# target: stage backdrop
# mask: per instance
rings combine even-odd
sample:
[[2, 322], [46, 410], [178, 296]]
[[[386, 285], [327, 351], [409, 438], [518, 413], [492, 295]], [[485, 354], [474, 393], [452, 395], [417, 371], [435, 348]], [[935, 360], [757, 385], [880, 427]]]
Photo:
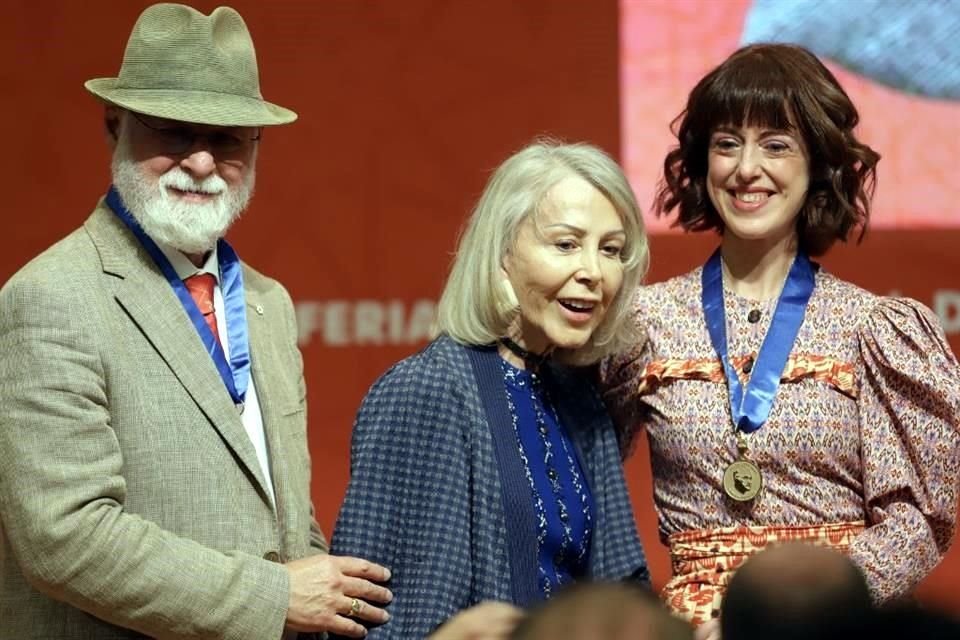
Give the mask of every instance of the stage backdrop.
[[[423, 346], [459, 228], [490, 172], [509, 153], [540, 134], [593, 142], [622, 158], [646, 207], [669, 141], [667, 126], [695, 79], [753, 33], [746, 28], [751, 15], [769, 16], [771, 3], [740, 0], [640, 1], [618, 6], [616, 0], [357, 1], [236, 0], [257, 44], [264, 96], [300, 113], [298, 123], [264, 132], [254, 205], [229, 236], [243, 258], [285, 283], [296, 301], [308, 380], [314, 499], [322, 526], [330, 533], [347, 480], [350, 424], [363, 393], [387, 365]], [[110, 182], [100, 106], [81, 87], [85, 79], [116, 75], [129, 31], [145, 1], [11, 2], [0, 30], [3, 140], [0, 169], [6, 178], [4, 222], [8, 244], [0, 260], [0, 283], [34, 255], [81, 223]], [[877, 228], [859, 248], [836, 250], [825, 262], [829, 269], [876, 292], [902, 292], [936, 308], [956, 350], [960, 342], [956, 213], [945, 195], [958, 185], [956, 129], [941, 124], [957, 122], [956, 103], [947, 98], [910, 96], [849, 68], [864, 69], [847, 61], [834, 67], [864, 111], [864, 137], [882, 152]], [[668, 556], [657, 540], [646, 451], [641, 447], [627, 465], [637, 516], [659, 585], [669, 574]], [[653, 280], [687, 271], [705, 258], [715, 239], [675, 235], [653, 220]], [[954, 551], [923, 587], [924, 596], [960, 608], [960, 552]], [[768, 17], [757, 23], [765, 29], [777, 21]], [[218, 3], [196, 2], [207, 13]]]

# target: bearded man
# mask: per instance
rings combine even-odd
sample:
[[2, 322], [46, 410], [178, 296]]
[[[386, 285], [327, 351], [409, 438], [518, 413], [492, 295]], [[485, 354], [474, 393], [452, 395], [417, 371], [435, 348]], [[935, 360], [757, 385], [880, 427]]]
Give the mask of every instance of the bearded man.
[[133, 29], [118, 77], [89, 80], [85, 87], [105, 103], [105, 124], [113, 150], [113, 185], [83, 225], [22, 268], [0, 291], [0, 638], [224, 638], [277, 639], [301, 632], [330, 631], [355, 638], [365, 634], [361, 622], [384, 623], [390, 592], [378, 583], [390, 578], [387, 569], [360, 559], [331, 557], [311, 510], [304, 385], [292, 303], [282, 286], [241, 262], [222, 236], [251, 199], [262, 127], [293, 122], [297, 114], [262, 99], [253, 44], [240, 14], [222, 6], [208, 16], [182, 5], [162, 4], [146, 8]]

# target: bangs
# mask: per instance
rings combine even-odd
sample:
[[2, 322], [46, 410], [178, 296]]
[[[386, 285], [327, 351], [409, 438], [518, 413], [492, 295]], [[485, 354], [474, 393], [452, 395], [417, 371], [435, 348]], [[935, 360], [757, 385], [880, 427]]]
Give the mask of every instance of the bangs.
[[761, 128], [789, 131], [798, 128], [794, 114], [795, 93], [784, 69], [766, 56], [754, 54], [743, 57], [739, 62], [718, 70], [715, 75], [704, 80], [702, 94], [695, 99], [696, 109], [699, 115], [697, 128], [710, 133], [720, 126], [753, 126]]
[[690, 93], [684, 110], [671, 122], [670, 129], [679, 143], [667, 153], [654, 202], [655, 215], [665, 217], [677, 211], [673, 225], [688, 231], [724, 230], [724, 222], [711, 200], [708, 187], [711, 151], [718, 131], [740, 134], [741, 127], [793, 135], [806, 159], [809, 186], [796, 227], [801, 247], [811, 256], [822, 256], [836, 240], [846, 241], [852, 228], [866, 229], [880, 156], [854, 134], [860, 115], [834, 75], [812, 52], [798, 45], [778, 43], [754, 43], [741, 48], [702, 78]]

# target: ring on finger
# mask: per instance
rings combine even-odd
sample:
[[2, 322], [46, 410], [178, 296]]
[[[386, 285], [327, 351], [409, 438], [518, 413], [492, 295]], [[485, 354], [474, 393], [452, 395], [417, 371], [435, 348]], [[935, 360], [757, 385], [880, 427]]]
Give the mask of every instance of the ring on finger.
[[347, 615], [352, 617], [356, 617], [362, 609], [362, 602], [356, 598], [352, 598], [351, 601], [350, 609]]

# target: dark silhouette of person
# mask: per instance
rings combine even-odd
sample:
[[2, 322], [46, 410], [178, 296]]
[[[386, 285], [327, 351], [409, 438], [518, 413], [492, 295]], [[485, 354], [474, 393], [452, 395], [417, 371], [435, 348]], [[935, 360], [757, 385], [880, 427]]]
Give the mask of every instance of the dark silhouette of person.
[[561, 638], [569, 640], [693, 640], [693, 629], [689, 624], [670, 614], [652, 592], [634, 584], [621, 582], [583, 582], [573, 584], [532, 610], [515, 629], [509, 640], [555, 640]]
[[721, 626], [723, 640], [808, 640], [812, 638], [823, 640], [857, 638], [866, 630], [875, 613], [865, 578], [857, 566], [841, 552], [824, 547], [798, 543], [786, 543], [763, 550], [747, 561], [732, 578], [722, 605]]

